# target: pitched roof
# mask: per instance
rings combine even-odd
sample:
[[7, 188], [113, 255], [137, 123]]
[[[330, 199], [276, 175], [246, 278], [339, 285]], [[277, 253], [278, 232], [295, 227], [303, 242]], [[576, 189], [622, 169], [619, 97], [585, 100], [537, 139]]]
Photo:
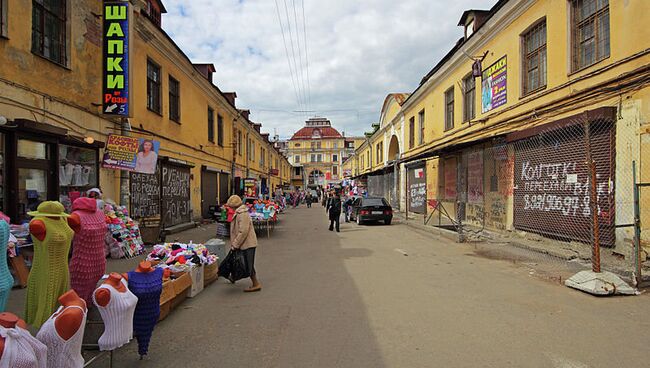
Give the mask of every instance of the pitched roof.
[[302, 139], [314, 139], [314, 133], [317, 129], [320, 134], [320, 138], [344, 138], [335, 128], [329, 127], [303, 127], [295, 133], [291, 138], [291, 140]]

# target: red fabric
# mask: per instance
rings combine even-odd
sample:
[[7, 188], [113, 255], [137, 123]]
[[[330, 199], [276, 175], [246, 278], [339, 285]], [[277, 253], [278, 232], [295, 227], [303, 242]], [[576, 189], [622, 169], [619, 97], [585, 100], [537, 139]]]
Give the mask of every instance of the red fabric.
[[79, 232], [75, 234], [73, 241], [73, 251], [69, 266], [71, 288], [75, 290], [80, 297], [86, 301], [87, 305], [91, 305], [92, 301], [92, 294], [100, 278], [104, 275], [106, 264], [106, 260], [104, 250], [105, 238], [107, 231], [107, 226], [105, 220], [105, 215], [97, 208], [96, 200], [87, 198], [78, 198], [73, 204], [73, 208], [78, 209], [72, 212], [79, 217], [81, 223]]

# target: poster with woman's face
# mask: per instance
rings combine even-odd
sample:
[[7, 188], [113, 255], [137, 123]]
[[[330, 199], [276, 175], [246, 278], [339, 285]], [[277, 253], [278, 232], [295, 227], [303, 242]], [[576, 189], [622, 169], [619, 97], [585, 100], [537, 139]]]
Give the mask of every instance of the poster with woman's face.
[[135, 169], [134, 171], [142, 173], [150, 174], [154, 174], [155, 172], [160, 144], [160, 142], [149, 139], [144, 138], [140, 138], [139, 141], [138, 151], [135, 158]]

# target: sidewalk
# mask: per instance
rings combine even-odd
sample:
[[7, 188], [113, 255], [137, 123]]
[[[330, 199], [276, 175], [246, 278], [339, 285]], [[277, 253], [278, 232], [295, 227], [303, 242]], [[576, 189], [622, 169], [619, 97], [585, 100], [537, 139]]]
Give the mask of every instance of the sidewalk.
[[[463, 233], [464, 242], [483, 247], [491, 253], [490, 257], [513, 260], [523, 257], [533, 259], [537, 264], [544, 262], [551, 266], [551, 271], [569, 275], [566, 269], [572, 272], [591, 268], [591, 247], [587, 244], [576, 242], [567, 242], [546, 238], [537, 234], [520, 231], [510, 231], [504, 234], [468, 225], [463, 225]], [[407, 221], [403, 212], [394, 212], [394, 218], [407, 225], [433, 235], [438, 239], [444, 238], [461, 244], [460, 235], [453, 225], [443, 223], [442, 227], [433, 226], [437, 219], [431, 219], [429, 223], [424, 225], [424, 215], [409, 213]], [[627, 280], [631, 281], [633, 269], [629, 255], [622, 255], [617, 253], [611, 248], [602, 247], [601, 252], [601, 268], [619, 275]], [[650, 281], [650, 261], [645, 261], [642, 270], [646, 283]]]

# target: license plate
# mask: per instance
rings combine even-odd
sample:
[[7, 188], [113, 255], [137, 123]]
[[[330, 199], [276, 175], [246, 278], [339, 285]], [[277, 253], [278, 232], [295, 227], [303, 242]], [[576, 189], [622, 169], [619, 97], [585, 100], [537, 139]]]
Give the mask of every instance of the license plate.
[[372, 214], [375, 215], [381, 215], [384, 213], [381, 211], [372, 211]]

